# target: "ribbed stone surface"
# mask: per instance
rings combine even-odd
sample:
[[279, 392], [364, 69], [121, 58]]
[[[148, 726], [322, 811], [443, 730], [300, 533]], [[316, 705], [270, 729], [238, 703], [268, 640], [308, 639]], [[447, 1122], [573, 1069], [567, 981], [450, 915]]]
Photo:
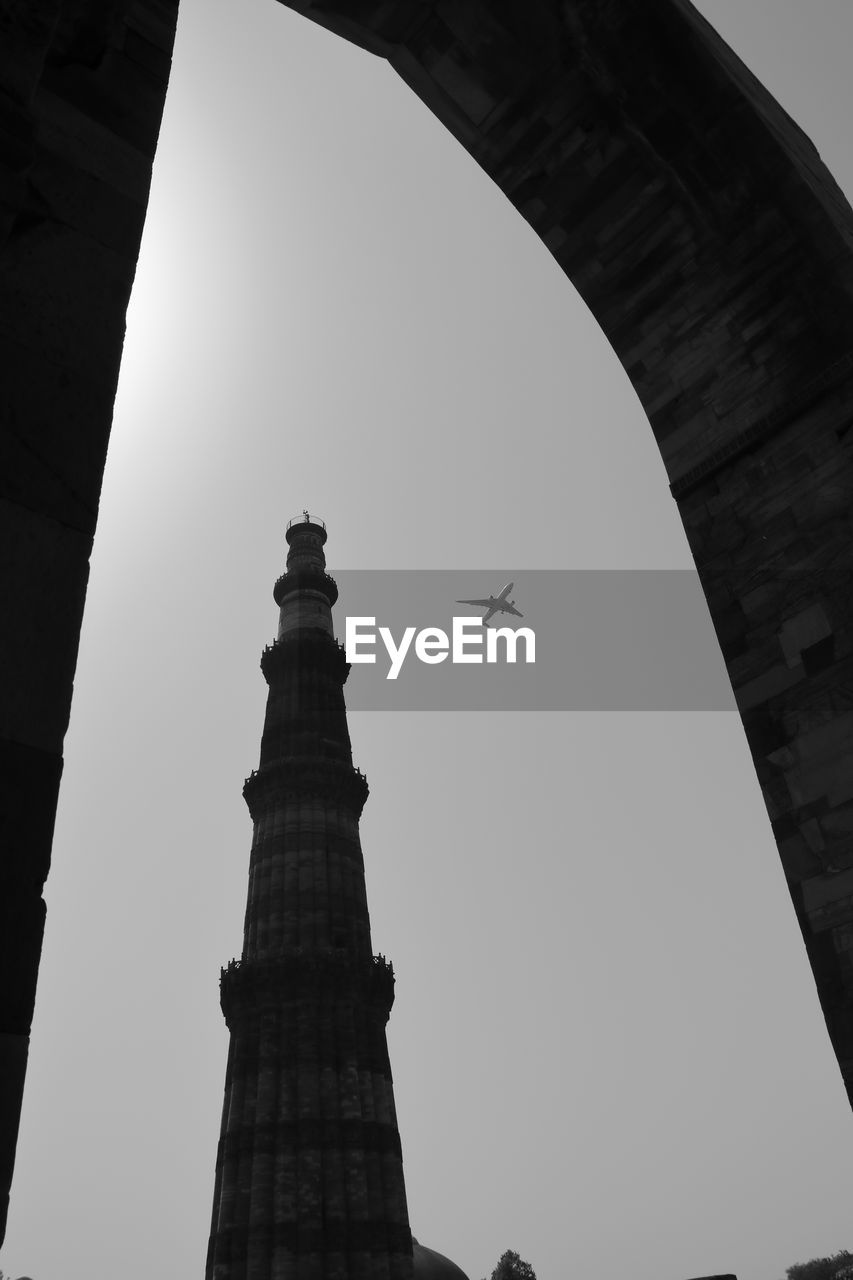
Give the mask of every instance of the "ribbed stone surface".
[[208, 1280], [375, 1280], [410, 1280], [412, 1249], [385, 1027], [395, 992], [392, 967], [372, 950], [358, 823], [368, 786], [352, 763], [343, 692], [348, 666], [332, 631], [330, 600], [336, 593], [331, 578], [325, 595], [316, 589], [324, 573], [323, 534], [304, 524], [289, 532], [288, 572], [275, 588], [281, 612], [278, 642], [264, 651], [262, 666], [269, 688], [259, 767], [243, 788], [254, 824], [242, 958], [222, 970], [221, 1003], [231, 1034], [207, 1271]]

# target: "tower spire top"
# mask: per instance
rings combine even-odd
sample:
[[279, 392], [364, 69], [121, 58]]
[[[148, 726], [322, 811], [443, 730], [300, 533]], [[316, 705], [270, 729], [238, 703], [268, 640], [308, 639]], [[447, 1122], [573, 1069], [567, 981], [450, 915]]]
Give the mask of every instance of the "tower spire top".
[[315, 515], [310, 515], [308, 508], [303, 508], [301, 516], [292, 518], [288, 521], [287, 528], [287, 536], [289, 542], [291, 532], [309, 525], [320, 530], [324, 535], [326, 531], [326, 526], [324, 521]]
[[280, 611], [277, 639], [281, 640], [297, 631], [322, 630], [330, 636], [334, 635], [331, 610], [338, 596], [337, 584], [327, 572], [324, 550], [327, 534], [324, 521], [304, 510], [302, 518], [290, 519], [286, 532], [288, 551], [285, 573], [276, 581], [273, 594]]

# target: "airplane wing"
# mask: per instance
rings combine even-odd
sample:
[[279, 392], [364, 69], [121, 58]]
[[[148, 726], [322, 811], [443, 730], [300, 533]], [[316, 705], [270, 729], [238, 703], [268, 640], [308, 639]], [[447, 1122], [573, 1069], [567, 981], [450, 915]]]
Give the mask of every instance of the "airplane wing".
[[485, 608], [487, 611], [482, 620], [485, 626], [488, 621], [502, 606], [492, 598], [485, 599], [457, 600], [456, 603], [462, 603], [473, 606]]
[[522, 617], [524, 616], [523, 613], [513, 606], [507, 603], [503, 607], [503, 612], [511, 614], [515, 616]]

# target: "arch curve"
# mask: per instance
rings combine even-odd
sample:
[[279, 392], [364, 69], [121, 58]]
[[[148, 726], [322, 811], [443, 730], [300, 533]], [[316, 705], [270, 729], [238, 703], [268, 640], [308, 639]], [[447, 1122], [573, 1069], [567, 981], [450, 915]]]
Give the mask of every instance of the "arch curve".
[[[290, 0], [290, 7], [387, 60], [515, 204], [588, 304], [637, 389], [664, 459], [733, 684], [833, 1043], [850, 1094], [853, 1081], [853, 707], [850, 496], [853, 491], [853, 214], [810, 142], [686, 0], [337, 0]], [[1, 17], [0, 94], [0, 341], [3, 347], [0, 490], [1, 586], [7, 619], [0, 668], [0, 819], [5, 846], [0, 875], [0, 922], [5, 972], [0, 1008], [0, 1237], [12, 1170], [44, 918], [43, 900], [85, 590], [124, 328], [170, 65], [178, 0], [31, 0]]]
[[736, 697], [848, 1096], [853, 1100], [853, 981], [848, 940], [853, 934], [853, 648], [850, 601], [853, 582], [853, 212], [811, 142], [687, 0], [654, 0], [641, 8], [627, 0], [407, 2], [282, 0], [288, 7], [385, 58], [484, 169], [533, 228], [588, 305], [631, 380], [652, 427], [686, 531]]

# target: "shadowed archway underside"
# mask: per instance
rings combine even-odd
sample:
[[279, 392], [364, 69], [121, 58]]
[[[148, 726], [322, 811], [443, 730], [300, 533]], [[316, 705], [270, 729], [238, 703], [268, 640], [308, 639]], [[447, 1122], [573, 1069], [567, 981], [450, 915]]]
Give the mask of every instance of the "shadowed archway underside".
[[853, 662], [851, 638], [853, 571], [853, 212], [808, 139], [687, 0], [573, 0], [560, 4], [539, 0], [328, 3], [322, 0], [283, 0], [291, 8], [386, 59], [514, 203], [583, 297], [621, 361], [647, 413], [668, 473], [730, 675], [848, 1095], [853, 1097]]
[[[629, 375], [649, 418], [671, 481], [738, 701], [832, 1039], [848, 1087], [853, 1088], [853, 714], [851, 503], [853, 477], [853, 214], [810, 142], [685, 0], [351, 0], [323, 4], [302, 0], [289, 6], [387, 60], [510, 198], [586, 301]], [[168, 74], [178, 0], [34, 0], [0, 12], [0, 329], [5, 375], [0, 386], [0, 588], [14, 627], [7, 627], [0, 666], [0, 820], [6, 848], [0, 878], [4, 981], [0, 997], [0, 1185], [10, 1184], [44, 916], [42, 902], [86, 581], [124, 329]]]

